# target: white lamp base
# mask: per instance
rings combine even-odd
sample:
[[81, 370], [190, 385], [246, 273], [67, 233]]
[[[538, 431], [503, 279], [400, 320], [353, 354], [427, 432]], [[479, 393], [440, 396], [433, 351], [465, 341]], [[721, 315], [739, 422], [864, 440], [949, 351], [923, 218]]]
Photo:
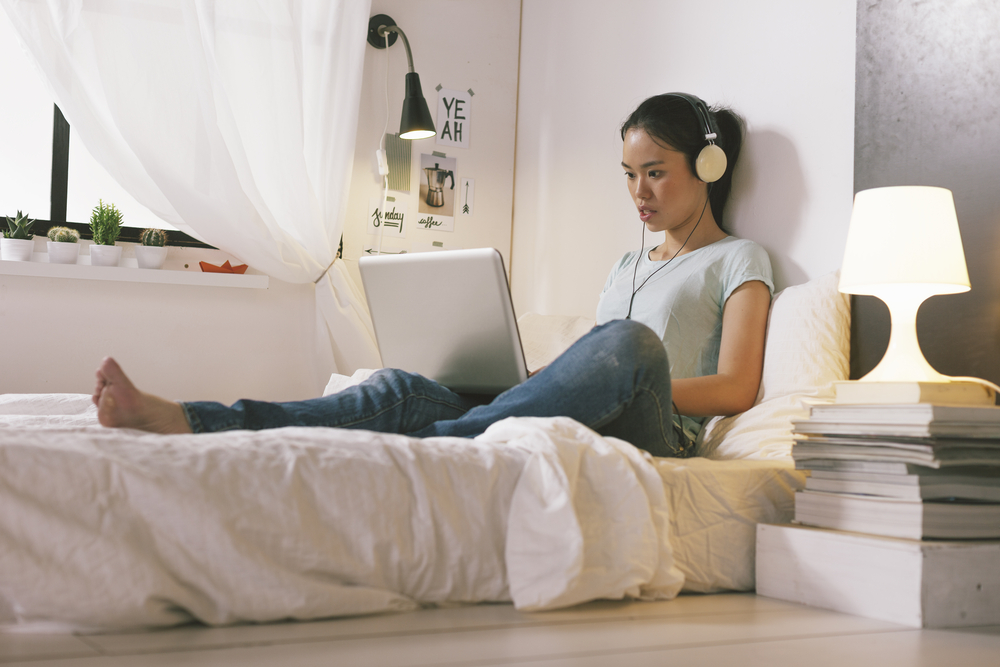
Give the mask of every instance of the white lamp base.
[[957, 405], [995, 405], [996, 391], [987, 383], [982, 383], [966, 378], [954, 378], [941, 374], [928, 364], [919, 346], [916, 330], [916, 315], [921, 304], [931, 294], [917, 286], [905, 286], [882, 287], [881, 293], [875, 295], [885, 302], [890, 311], [891, 321], [890, 339], [885, 355], [874, 369], [858, 381], [835, 383], [836, 403], [892, 404], [897, 403], [929, 403]]

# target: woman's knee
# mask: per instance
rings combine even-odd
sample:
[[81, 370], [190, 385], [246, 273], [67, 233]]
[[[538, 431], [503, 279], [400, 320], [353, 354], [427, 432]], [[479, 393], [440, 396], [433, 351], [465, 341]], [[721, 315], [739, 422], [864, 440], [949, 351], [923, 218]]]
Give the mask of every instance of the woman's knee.
[[376, 389], [380, 394], [393, 396], [398, 399], [416, 394], [421, 395], [428, 393], [431, 381], [420, 375], [392, 368], [379, 369], [362, 383]]
[[371, 375], [363, 384], [367, 394], [374, 397], [379, 397], [379, 400], [401, 402], [413, 399], [428, 399], [432, 401], [458, 407], [464, 411], [471, 406], [462, 397], [436, 382], [421, 375], [397, 369], [380, 369]]
[[609, 349], [614, 349], [616, 358], [632, 360], [632, 365], [642, 367], [659, 366], [668, 367], [666, 351], [662, 341], [654, 331], [644, 324], [631, 320], [615, 320], [605, 325], [601, 333], [604, 339], [603, 343]]

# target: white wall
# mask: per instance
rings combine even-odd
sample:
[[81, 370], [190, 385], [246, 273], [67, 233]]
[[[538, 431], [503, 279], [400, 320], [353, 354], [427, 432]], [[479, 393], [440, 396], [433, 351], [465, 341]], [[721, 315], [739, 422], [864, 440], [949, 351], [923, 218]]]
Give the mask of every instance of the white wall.
[[[497, 0], [375, 0], [371, 13], [389, 13], [407, 33], [433, 113], [436, 85], [476, 91], [473, 145], [468, 149], [443, 149], [459, 159], [459, 174], [476, 178], [476, 217], [457, 221], [455, 233], [424, 232], [416, 237], [437, 238], [461, 247], [496, 246], [510, 263], [516, 311], [591, 315], [612, 262], [639, 243], [640, 228], [621, 176], [618, 125], [639, 101], [651, 94], [679, 89], [734, 106], [748, 118], [750, 130], [730, 217], [737, 234], [758, 240], [772, 253], [779, 285], [798, 283], [839, 267], [851, 202], [853, 145], [854, 0], [726, 0], [676, 1], [523, 0]], [[311, 366], [314, 355], [312, 288], [272, 282], [268, 291], [104, 283], [1, 276], [0, 319], [5, 343], [0, 349], [0, 392], [91, 391], [93, 369], [104, 354], [116, 354], [145, 389], [180, 399], [293, 399], [316, 395], [324, 381]], [[355, 260], [362, 250], [368, 197], [379, 190], [373, 155], [385, 121], [385, 52], [369, 47], [345, 240], [346, 259]], [[390, 49], [390, 131], [397, 131], [405, 58], [399, 44]], [[442, 150], [427, 140], [414, 144], [414, 162], [421, 151]]]
[[[318, 396], [327, 379], [316, 371], [314, 286], [291, 285], [272, 279], [268, 290], [220, 288], [26, 277], [0, 275], [0, 393], [69, 392], [91, 393], [95, 368], [105, 355], [115, 355], [142, 389], [174, 398], [231, 401], [244, 397], [276, 401]], [[6, 13], [0, 11], [0, 79], [12, 102], [0, 106], [0, 217], [21, 209], [37, 218], [48, 219], [53, 104], [48, 85], [20, 48]], [[117, 203], [131, 227], [157, 223], [106, 174], [91, 173], [93, 191], [83, 192], [77, 179], [69, 190], [94, 204], [99, 196]], [[195, 267], [201, 258], [216, 264], [232, 257], [217, 251], [171, 248], [167, 268]], [[71, 132], [71, 169], [95, 172], [96, 166]], [[44, 239], [36, 237], [36, 251], [45, 251]], [[69, 211], [71, 221], [84, 222], [79, 216]]]
[[726, 220], [731, 232], [759, 242], [770, 252], [779, 289], [839, 268], [852, 202], [855, 23], [855, 0], [622, 0], [613, 4], [598, 0], [523, 0], [516, 159], [512, 284], [516, 311], [593, 316], [599, 294], [612, 264], [625, 252], [639, 246], [641, 228], [622, 177], [619, 126], [636, 105], [650, 95], [673, 91], [693, 92], [711, 103], [729, 104], [748, 119], [748, 134]]
[[[13, 276], [0, 274], [0, 324], [4, 337], [0, 350], [0, 393], [90, 393], [94, 385], [94, 370], [105, 355], [115, 356], [141, 389], [177, 400], [217, 400], [229, 403], [243, 397], [267, 400], [292, 400], [318, 396], [327, 379], [315, 370], [315, 329], [314, 286], [292, 285], [271, 279], [268, 289], [227, 288]], [[182, 269], [184, 263], [196, 268], [199, 259], [218, 264], [230, 257], [218, 251], [171, 247], [166, 268]], [[36, 237], [36, 251], [44, 251], [44, 241]], [[131, 245], [125, 246], [124, 255], [131, 254]]]
[[[414, 251], [437, 240], [447, 248], [495, 247], [510, 262], [520, 0], [373, 0], [370, 15], [387, 14], [408, 35], [415, 66], [433, 117], [437, 110], [437, 86], [462, 91], [473, 89], [471, 116], [472, 131], [469, 149], [438, 145], [433, 138], [412, 142], [412, 169], [410, 194], [390, 191], [390, 195], [408, 202], [411, 217], [417, 215], [421, 153], [441, 152], [458, 160], [455, 176], [456, 192], [463, 177], [475, 178], [475, 215], [466, 218], [455, 216], [455, 232], [416, 229], [410, 225], [405, 239], [383, 238], [383, 252]], [[381, 196], [382, 185], [374, 155], [386, 125], [386, 65], [388, 52], [388, 133], [398, 133], [407, 64], [402, 39], [387, 50], [366, 46], [365, 66], [353, 176], [344, 235], [344, 257], [360, 286], [356, 265], [365, 244], [377, 244], [377, 237], [367, 235], [368, 199]]]

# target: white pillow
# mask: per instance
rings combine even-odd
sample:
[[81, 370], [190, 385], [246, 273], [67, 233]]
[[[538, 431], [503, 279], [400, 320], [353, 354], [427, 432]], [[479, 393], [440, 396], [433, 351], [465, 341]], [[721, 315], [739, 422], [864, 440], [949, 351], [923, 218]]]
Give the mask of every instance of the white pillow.
[[358, 369], [353, 375], [349, 376], [333, 373], [322, 394], [325, 397], [343, 390], [349, 387], [360, 383], [372, 375], [376, 369]]
[[744, 413], [729, 417], [716, 417], [707, 422], [698, 440], [698, 455], [716, 459], [764, 459], [789, 458], [792, 444], [791, 419], [807, 416], [806, 402], [823, 402], [833, 399], [833, 382], [849, 378], [850, 315], [849, 296], [838, 292], [839, 272], [833, 272], [804, 284], [785, 288], [772, 299], [768, 321], [762, 381], [754, 407]]

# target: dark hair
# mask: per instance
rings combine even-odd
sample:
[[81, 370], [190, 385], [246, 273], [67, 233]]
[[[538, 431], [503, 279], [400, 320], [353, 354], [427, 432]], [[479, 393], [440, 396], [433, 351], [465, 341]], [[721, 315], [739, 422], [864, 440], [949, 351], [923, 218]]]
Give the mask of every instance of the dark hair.
[[[646, 99], [637, 107], [621, 126], [621, 136], [624, 141], [627, 132], [632, 129], [642, 130], [657, 142], [684, 153], [688, 158], [689, 168], [695, 174], [695, 160], [706, 143], [701, 119], [691, 103], [676, 94], [662, 94]], [[709, 198], [713, 216], [719, 227], [723, 227], [723, 212], [732, 188], [732, 176], [741, 149], [745, 124], [743, 119], [729, 108], [714, 107], [708, 110], [718, 129], [719, 136], [714, 141], [725, 151], [727, 158], [727, 168], [722, 177], [709, 186]]]

